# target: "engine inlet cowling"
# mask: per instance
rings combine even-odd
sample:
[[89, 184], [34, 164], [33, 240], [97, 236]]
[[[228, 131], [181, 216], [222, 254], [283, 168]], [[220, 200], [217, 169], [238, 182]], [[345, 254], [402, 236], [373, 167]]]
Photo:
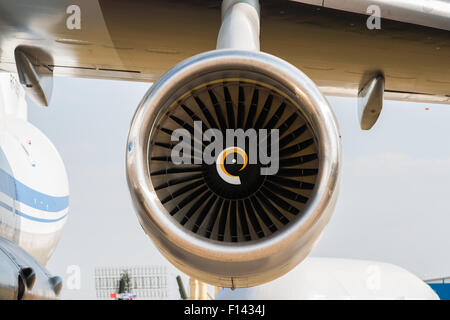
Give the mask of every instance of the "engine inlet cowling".
[[129, 135], [127, 155], [127, 177], [130, 190], [140, 223], [159, 249], [173, 264], [184, 272], [200, 280], [223, 287], [246, 287], [261, 284], [283, 275], [306, 257], [329, 219], [336, 200], [340, 161], [340, 137], [334, 116], [327, 102], [312, 81], [296, 68], [281, 59], [264, 53], [233, 50], [217, 50], [195, 56], [177, 65], [152, 86], [142, 101], [133, 119]]

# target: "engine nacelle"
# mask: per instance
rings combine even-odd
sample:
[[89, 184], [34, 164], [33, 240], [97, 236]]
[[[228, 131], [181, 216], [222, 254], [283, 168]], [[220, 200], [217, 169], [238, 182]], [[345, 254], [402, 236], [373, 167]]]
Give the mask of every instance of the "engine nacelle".
[[127, 150], [127, 177], [130, 191], [141, 225], [167, 259], [185, 273], [202, 281], [222, 287], [246, 287], [268, 282], [288, 272], [308, 255], [330, 218], [337, 196], [340, 171], [341, 142], [337, 123], [328, 103], [316, 86], [306, 75], [285, 61], [265, 53], [234, 50], [215, 50], [198, 55], [184, 61], [166, 73], [149, 90], [138, 107], [130, 128]]
[[57, 298], [60, 293], [62, 286], [62, 280], [59, 276], [52, 277], [46, 269], [27, 252], [12, 242], [0, 237], [0, 300], [41, 300], [48, 299], [52, 300]]

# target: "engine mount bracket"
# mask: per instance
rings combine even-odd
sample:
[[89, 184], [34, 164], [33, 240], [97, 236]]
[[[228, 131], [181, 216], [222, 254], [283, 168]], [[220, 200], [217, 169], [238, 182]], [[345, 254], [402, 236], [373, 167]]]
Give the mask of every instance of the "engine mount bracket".
[[260, 51], [260, 8], [258, 0], [224, 0], [221, 7], [222, 13], [222, 23], [219, 31], [216, 49], [236, 49], [254, 51]]
[[385, 80], [382, 74], [378, 73], [369, 80], [360, 90], [358, 94], [358, 111], [361, 129], [364, 130], [370, 130], [374, 125], [377, 121], [381, 112], [383, 104], [384, 96]]

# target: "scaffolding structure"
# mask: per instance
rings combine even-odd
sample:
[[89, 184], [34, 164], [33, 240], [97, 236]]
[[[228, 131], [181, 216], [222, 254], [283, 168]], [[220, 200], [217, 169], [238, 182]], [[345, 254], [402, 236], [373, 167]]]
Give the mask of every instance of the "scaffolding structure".
[[166, 266], [133, 266], [129, 267], [100, 267], [95, 269], [95, 283], [97, 300], [108, 300], [117, 299], [119, 296], [120, 281], [125, 273], [129, 279], [129, 289], [127, 286], [127, 295], [137, 300], [161, 300], [168, 299], [168, 274]]

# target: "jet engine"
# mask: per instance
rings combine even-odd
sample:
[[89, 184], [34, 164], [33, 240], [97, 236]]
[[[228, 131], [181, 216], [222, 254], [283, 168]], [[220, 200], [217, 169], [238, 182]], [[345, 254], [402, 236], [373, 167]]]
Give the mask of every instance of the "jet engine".
[[36, 260], [27, 252], [9, 240], [0, 237], [0, 300], [52, 300], [57, 298], [60, 293], [62, 286], [62, 279], [57, 276], [50, 276], [49, 272]]
[[130, 191], [140, 224], [166, 258], [180, 270], [195, 278], [214, 285], [233, 288], [253, 286], [270, 281], [286, 273], [303, 260], [312, 249], [330, 218], [337, 197], [340, 168], [341, 143], [337, 123], [327, 101], [308, 77], [294, 66], [272, 55], [255, 51], [227, 49], [206, 52], [183, 61], [165, 74], [151, 87], [138, 107], [130, 128], [127, 150], [127, 177]]

